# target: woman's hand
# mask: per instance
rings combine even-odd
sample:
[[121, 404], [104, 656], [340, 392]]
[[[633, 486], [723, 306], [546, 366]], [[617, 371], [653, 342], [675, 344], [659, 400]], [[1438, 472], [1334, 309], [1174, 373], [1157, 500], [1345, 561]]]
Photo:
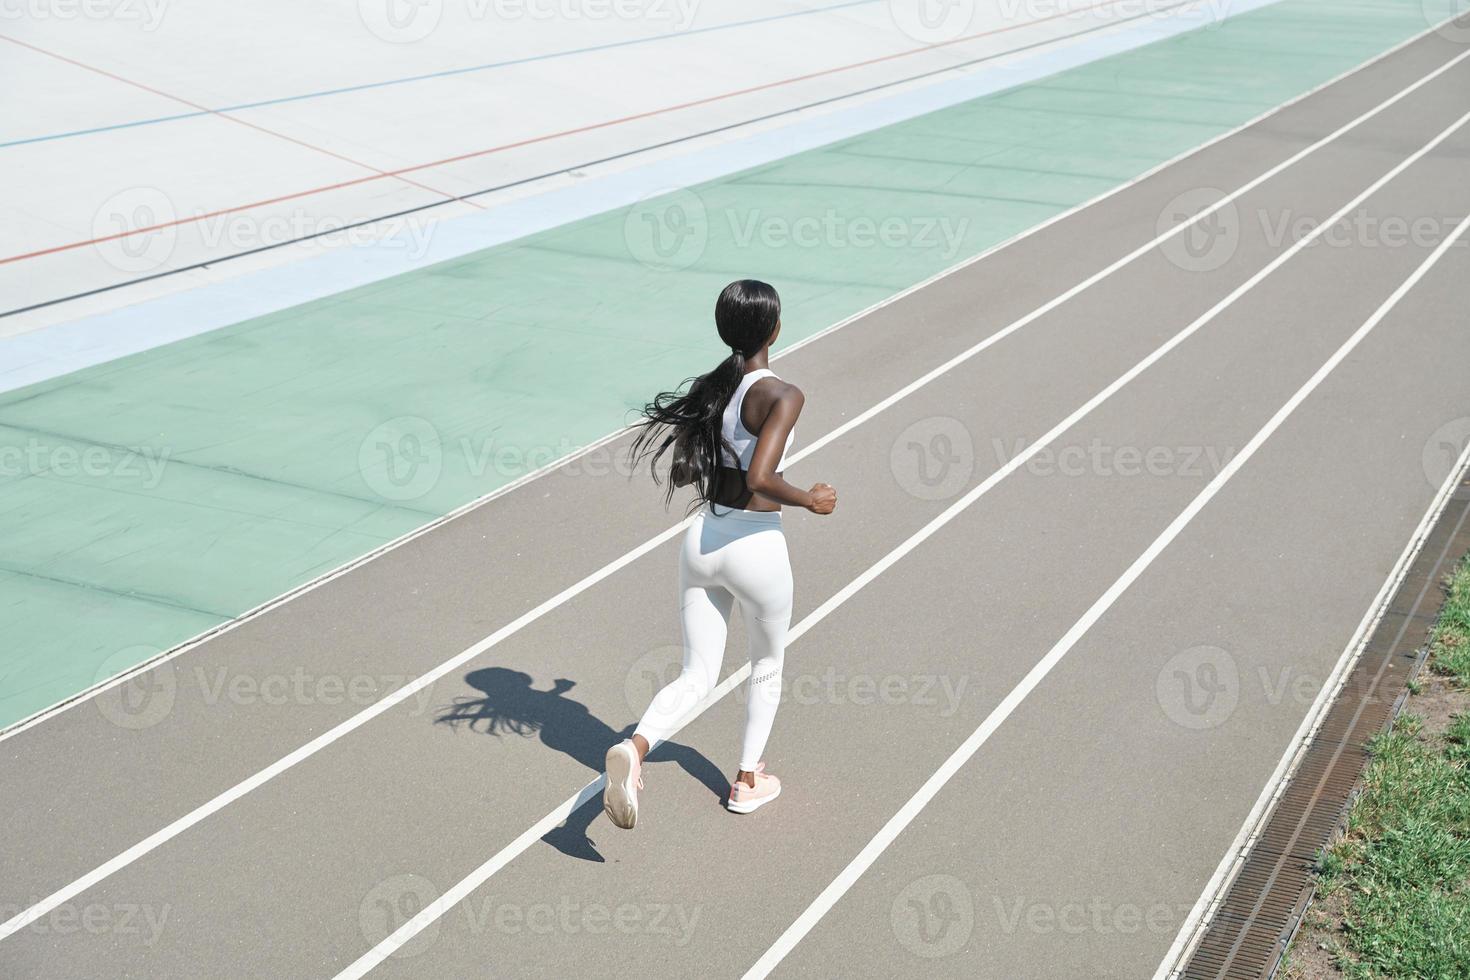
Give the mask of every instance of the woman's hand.
[[816, 514], [821, 515], [831, 514], [835, 508], [837, 500], [835, 489], [831, 485], [823, 483], [816, 483], [809, 492], [811, 499], [807, 509]]

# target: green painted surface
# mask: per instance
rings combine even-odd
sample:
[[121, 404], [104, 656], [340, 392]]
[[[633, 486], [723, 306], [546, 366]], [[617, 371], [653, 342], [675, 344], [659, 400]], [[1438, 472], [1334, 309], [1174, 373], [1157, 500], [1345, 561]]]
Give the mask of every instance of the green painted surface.
[[651, 392], [709, 366], [719, 351], [709, 322], [713, 297], [733, 277], [765, 277], [783, 292], [786, 340], [790, 343], [1112, 187], [1356, 65], [1426, 26], [1419, 0], [1284, 0], [1225, 23], [751, 170], [634, 208], [617, 211], [0, 396], [0, 725], [8, 724], [281, 593], [617, 428]]

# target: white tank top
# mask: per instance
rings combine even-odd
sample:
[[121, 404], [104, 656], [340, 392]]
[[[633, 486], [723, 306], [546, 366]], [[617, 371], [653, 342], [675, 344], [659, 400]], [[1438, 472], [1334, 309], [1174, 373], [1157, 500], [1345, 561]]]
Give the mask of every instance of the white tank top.
[[[728, 452], [722, 448], [722, 458], [725, 465], [749, 471], [758, 436], [749, 431], [743, 422], [742, 409], [744, 398], [754, 384], [767, 377], [777, 377], [772, 370], [759, 369], [745, 374], [726, 406], [723, 414], [722, 435], [738, 454], [738, 459], [732, 460]], [[794, 439], [794, 426], [788, 436], [775, 472], [781, 472], [785, 470], [786, 456]]]

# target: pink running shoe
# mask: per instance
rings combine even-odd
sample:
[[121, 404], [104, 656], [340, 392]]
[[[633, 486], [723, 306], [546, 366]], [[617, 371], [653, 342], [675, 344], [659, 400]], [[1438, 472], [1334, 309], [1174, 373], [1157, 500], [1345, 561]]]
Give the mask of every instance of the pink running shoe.
[[728, 808], [731, 812], [744, 814], [751, 812], [776, 798], [781, 793], [781, 784], [779, 778], [766, 772], [763, 762], [757, 764], [755, 772], [755, 784], [753, 788], [738, 780], [732, 786], [728, 803]]
[[625, 740], [609, 748], [605, 756], [606, 784], [604, 795], [604, 810], [613, 824], [622, 829], [632, 829], [636, 823], [638, 812], [638, 791], [642, 789], [641, 766], [637, 751], [631, 740]]

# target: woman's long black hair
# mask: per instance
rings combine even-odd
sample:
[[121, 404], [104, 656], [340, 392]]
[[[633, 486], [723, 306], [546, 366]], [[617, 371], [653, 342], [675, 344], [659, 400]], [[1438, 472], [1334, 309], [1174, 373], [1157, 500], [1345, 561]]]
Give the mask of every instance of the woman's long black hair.
[[698, 496], [694, 506], [719, 499], [723, 488], [722, 451], [736, 455], [722, 435], [723, 412], [745, 374], [745, 360], [759, 352], [773, 338], [780, 321], [780, 298], [772, 285], [756, 280], [738, 280], [728, 285], [719, 295], [714, 314], [719, 336], [732, 352], [709, 373], [688, 380], [677, 390], [660, 393], [642, 409], [639, 434], [630, 450], [636, 459], [649, 454], [656, 482], [659, 459], [672, 450], [666, 501], [671, 501], [676, 486], [693, 486]]

